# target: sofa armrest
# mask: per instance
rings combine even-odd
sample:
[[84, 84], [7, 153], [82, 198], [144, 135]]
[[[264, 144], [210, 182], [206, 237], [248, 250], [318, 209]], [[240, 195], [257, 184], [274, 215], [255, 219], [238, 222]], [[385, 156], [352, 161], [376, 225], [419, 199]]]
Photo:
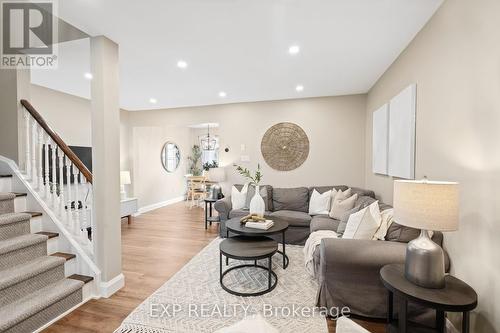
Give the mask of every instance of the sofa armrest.
[[232, 205], [230, 196], [227, 196], [222, 199], [218, 200], [214, 203], [214, 207], [215, 209], [218, 213], [221, 221], [225, 221], [229, 218], [229, 214], [232, 209]]
[[384, 265], [389, 264], [398, 263], [402, 264], [405, 262], [406, 250], [406, 243], [370, 240], [346, 239], [339, 238], [335, 239], [331, 238], [322, 240], [320, 248], [321, 252], [321, 260], [328, 268], [332, 268], [336, 266], [342, 267], [342, 270], [348, 270], [352, 269], [359, 272], [360, 269], [364, 271], [369, 270], [379, 271]]

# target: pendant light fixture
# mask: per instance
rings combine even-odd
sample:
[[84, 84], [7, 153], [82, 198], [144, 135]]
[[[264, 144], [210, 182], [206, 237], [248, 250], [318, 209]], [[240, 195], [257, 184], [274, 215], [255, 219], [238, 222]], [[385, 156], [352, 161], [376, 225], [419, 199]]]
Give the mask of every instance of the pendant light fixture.
[[216, 148], [216, 139], [210, 136], [210, 126], [208, 123], [207, 128], [207, 135], [202, 139], [201, 140], [201, 145], [203, 150], [215, 150]]

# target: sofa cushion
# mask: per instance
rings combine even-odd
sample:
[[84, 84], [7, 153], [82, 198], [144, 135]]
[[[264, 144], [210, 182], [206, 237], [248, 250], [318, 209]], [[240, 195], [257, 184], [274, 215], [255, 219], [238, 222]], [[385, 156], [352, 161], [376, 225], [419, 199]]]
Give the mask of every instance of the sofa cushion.
[[298, 211], [286, 210], [280, 210], [278, 211], [273, 212], [268, 215], [272, 218], [279, 218], [284, 220], [289, 223], [290, 226], [304, 226], [309, 227], [311, 220], [311, 216], [306, 213]]
[[321, 194], [327, 191], [334, 189], [338, 191], [339, 190], [344, 191], [348, 189], [349, 188], [345, 185], [333, 185], [329, 186], [315, 186], [309, 187], [309, 197], [311, 197], [313, 190], [315, 190]]
[[311, 233], [319, 230], [329, 230], [334, 231], [336, 232], [340, 222], [341, 221], [330, 218], [328, 215], [317, 215], [312, 218], [310, 225], [310, 231]]
[[[232, 218], [241, 217], [249, 215], [249, 209], [243, 208], [244, 209], [231, 210], [229, 214], [229, 218], [232, 219]], [[266, 211], [264, 216], [268, 216], [272, 213], [270, 211]]]
[[360, 209], [362, 209], [369, 206], [370, 205], [374, 202], [376, 201], [376, 199], [370, 196], [359, 196], [355, 203], [355, 206], [360, 206]]
[[[268, 185], [261, 185], [259, 186], [260, 190], [259, 191], [264, 201], [265, 205], [265, 211], [269, 211], [273, 209], [270, 209], [272, 204], [272, 187]], [[255, 194], [255, 185], [249, 185], [248, 188], [245, 206], [245, 208], [249, 208], [250, 207], [250, 203]]]
[[420, 235], [420, 231], [421, 230], [401, 225], [395, 222], [393, 222], [389, 227], [385, 239], [391, 241], [403, 242], [407, 243], [416, 238]]
[[296, 188], [273, 188], [273, 210], [278, 211], [287, 210], [308, 213], [309, 199], [309, 192], [308, 188], [304, 187], [300, 187]]
[[363, 189], [354, 187], [352, 187], [352, 194], [358, 194], [359, 197], [364, 196], [368, 196], [374, 198], [375, 198], [375, 194], [374, 191], [370, 190]]

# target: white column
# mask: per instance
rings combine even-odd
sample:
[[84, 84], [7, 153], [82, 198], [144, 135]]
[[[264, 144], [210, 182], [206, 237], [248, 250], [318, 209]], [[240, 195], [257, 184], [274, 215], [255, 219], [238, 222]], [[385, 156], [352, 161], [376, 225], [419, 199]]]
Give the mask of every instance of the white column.
[[124, 281], [121, 265], [121, 235], [120, 212], [120, 186], [119, 182], [120, 162], [120, 126], [119, 103], [119, 78], [118, 45], [104, 36], [91, 37], [91, 70], [93, 77], [91, 84], [92, 134], [93, 186], [93, 205], [92, 216], [94, 228], [93, 233], [94, 252], [97, 263], [102, 273], [101, 293], [105, 296], [109, 296], [123, 286]]

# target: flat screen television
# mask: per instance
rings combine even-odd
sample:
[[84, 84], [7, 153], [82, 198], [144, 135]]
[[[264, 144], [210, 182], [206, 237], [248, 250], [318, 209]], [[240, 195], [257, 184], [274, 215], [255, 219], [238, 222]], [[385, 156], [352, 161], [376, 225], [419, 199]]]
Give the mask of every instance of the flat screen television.
[[79, 158], [87, 168], [91, 173], [92, 171], [92, 149], [91, 147], [79, 146], [69, 146], [69, 147]]

